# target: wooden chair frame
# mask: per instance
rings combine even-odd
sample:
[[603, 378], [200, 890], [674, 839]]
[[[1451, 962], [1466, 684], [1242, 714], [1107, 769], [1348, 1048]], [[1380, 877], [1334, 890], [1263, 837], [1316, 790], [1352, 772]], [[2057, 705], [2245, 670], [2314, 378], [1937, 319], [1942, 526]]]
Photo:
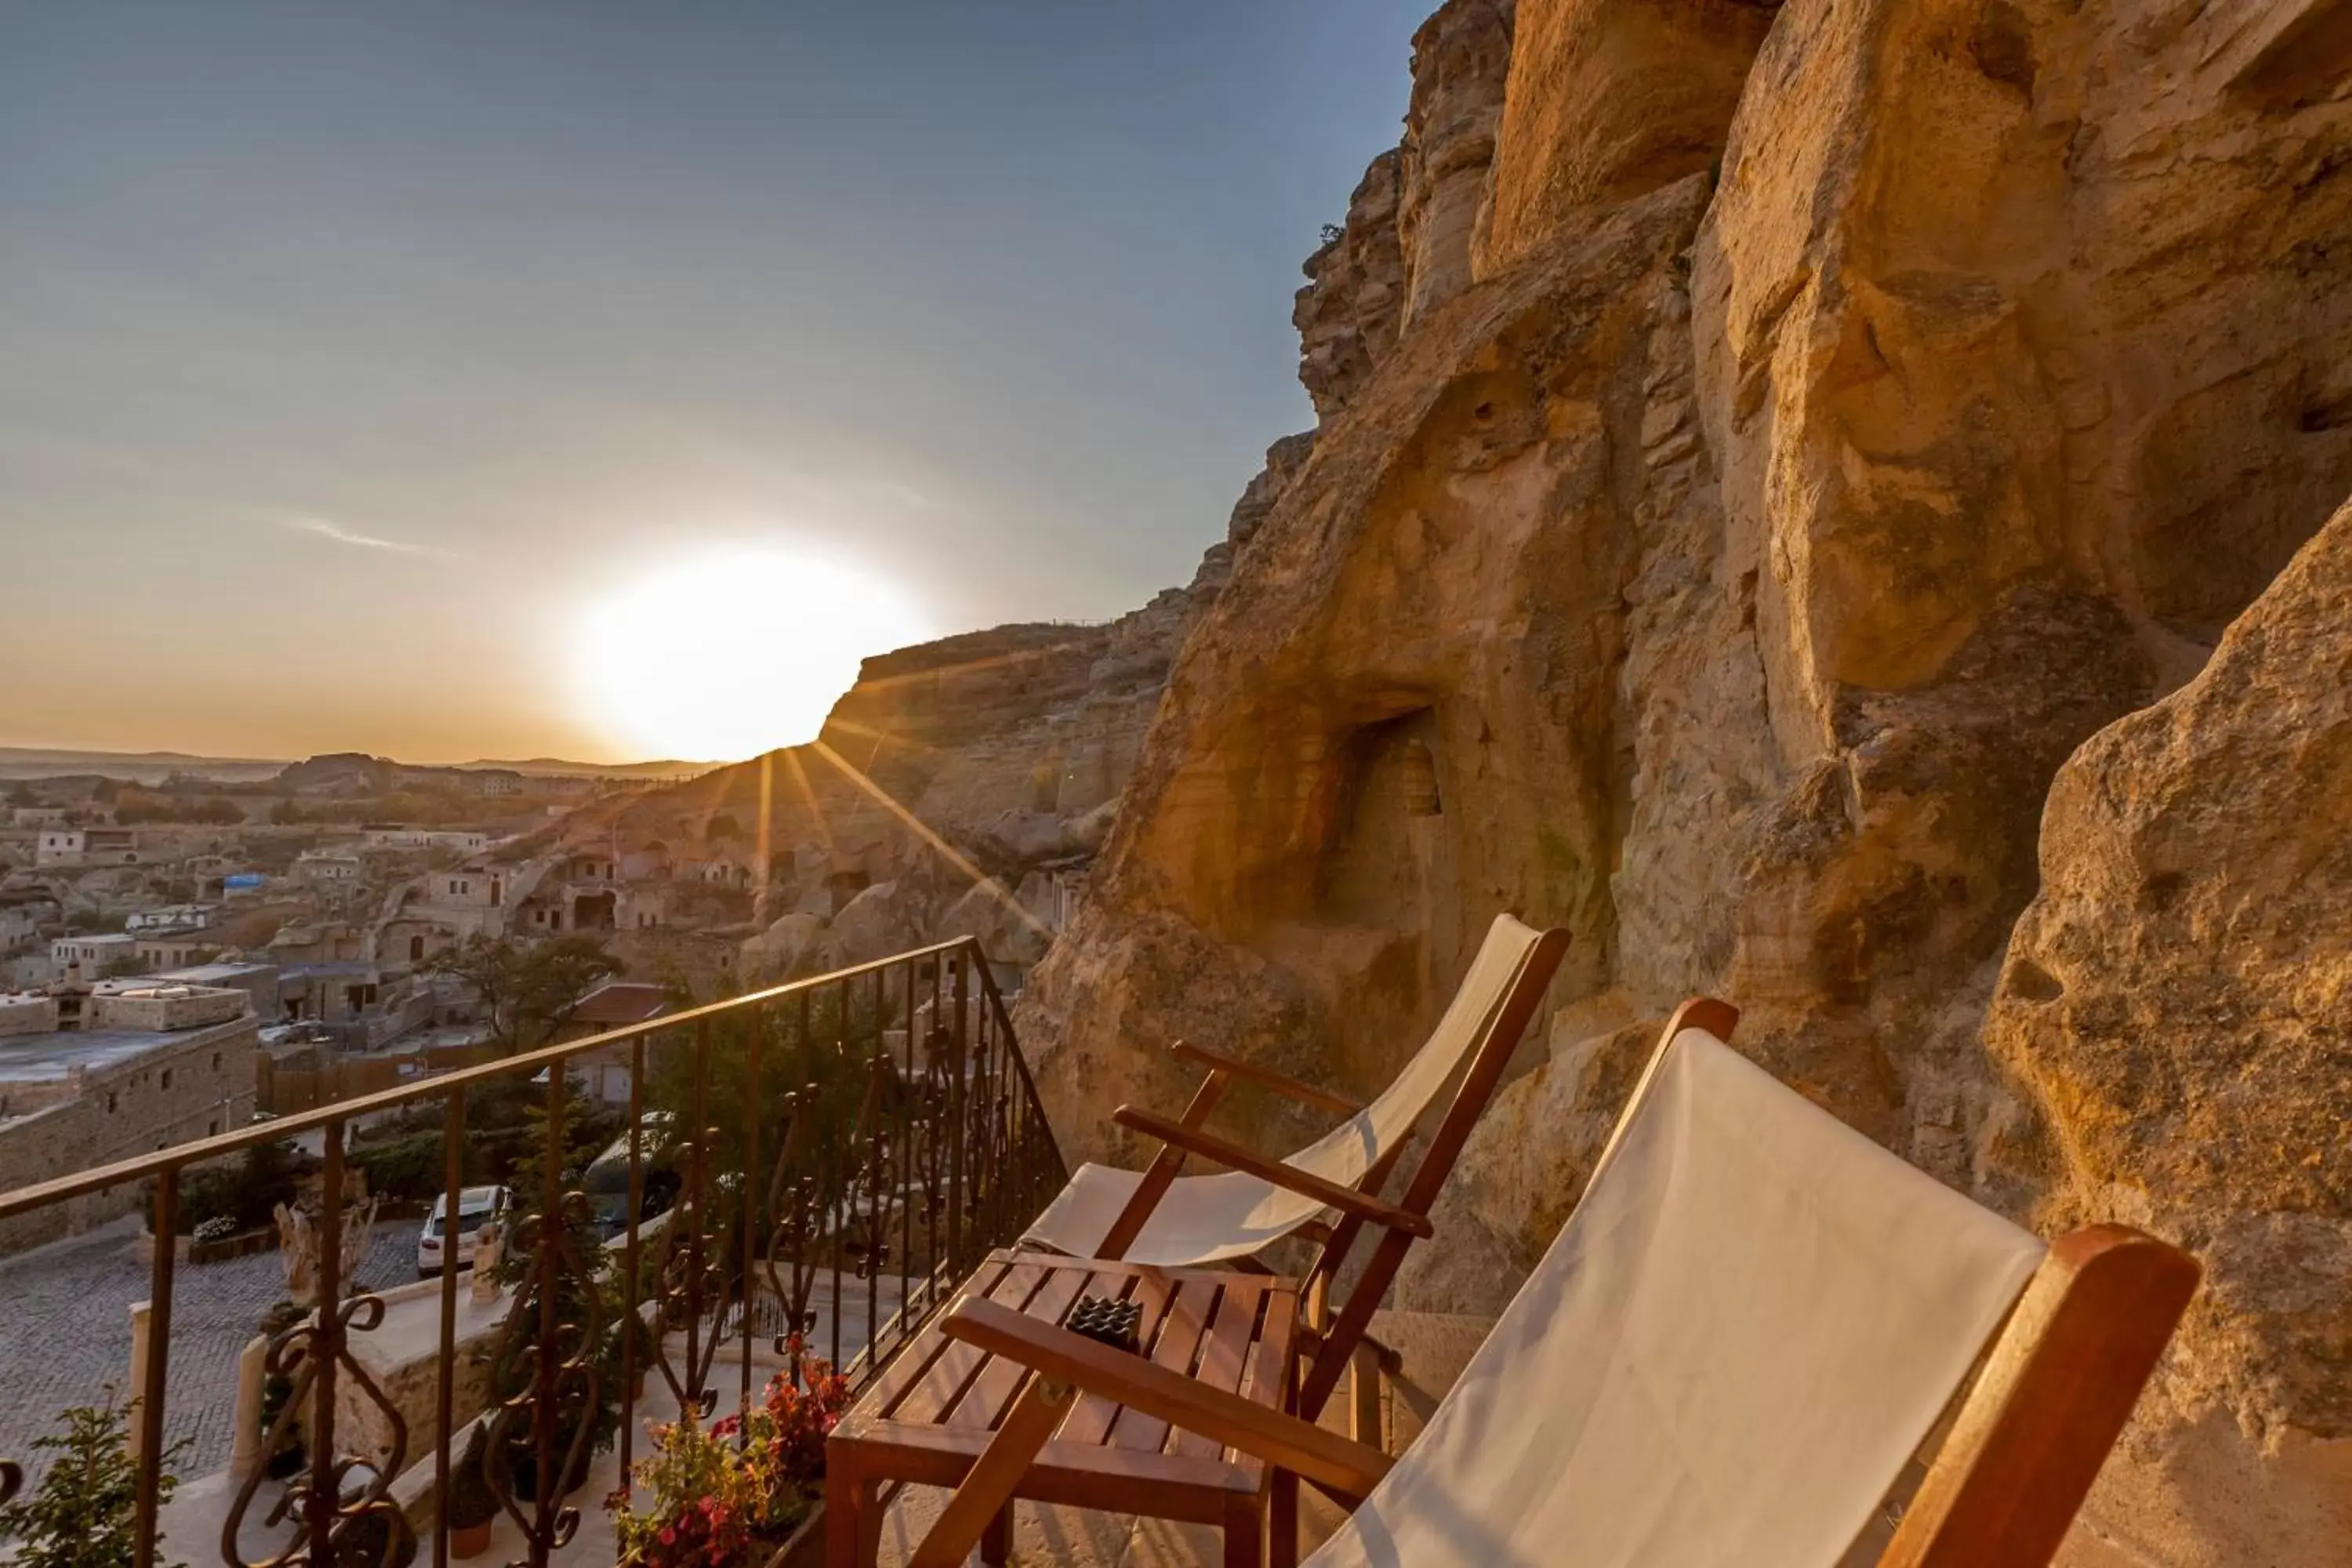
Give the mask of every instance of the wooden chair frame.
[[[1207, 1069], [1182, 1117], [1174, 1121], [1127, 1104], [1113, 1113], [1118, 1123], [1158, 1141], [1160, 1148], [1095, 1254], [1107, 1261], [1120, 1261], [1191, 1158], [1201, 1159], [1315, 1199], [1339, 1214], [1337, 1224], [1303, 1232], [1321, 1244], [1304, 1279], [1302, 1340], [1308, 1359], [1295, 1405], [1310, 1421], [1318, 1415], [1342, 1374], [1361, 1364], [1366, 1329], [1413, 1241], [1434, 1234], [1429, 1213], [1476, 1122], [1486, 1108], [1569, 944], [1569, 932], [1556, 928], [1539, 931], [1487, 1016], [1454, 1097], [1419, 1158], [1402, 1194], [1391, 1203], [1380, 1195], [1410, 1139], [1384, 1153], [1353, 1186], [1340, 1185], [1205, 1131], [1202, 1127], [1233, 1082], [1247, 1082], [1317, 1109], [1351, 1117], [1363, 1107], [1269, 1069], [1180, 1041], [1171, 1050], [1178, 1058]], [[1365, 1268], [1332, 1316], [1328, 1297], [1338, 1271], [1369, 1224], [1381, 1232]]]
[[[1885, 1568], [2043, 1568], [2054, 1555], [2192, 1297], [2202, 1270], [2191, 1256], [2128, 1226], [2099, 1224], [2059, 1238], [2022, 1293], [1878, 1564]], [[945, 1334], [1031, 1368], [1033, 1380], [913, 1558], [914, 1568], [958, 1565], [1008, 1502], [1022, 1473], [1053, 1430], [1045, 1413], [1079, 1389], [1214, 1439], [1307, 1480], [1350, 1508], [1358, 1506], [1397, 1461], [1376, 1447], [1329, 1432], [1299, 1416], [1271, 1410], [992, 1302], [968, 1300], [953, 1305], [942, 1325]], [[1677, 1010], [1664, 1038], [1691, 1024], [1725, 1037], [1738, 1013], [1720, 1003], [1700, 998]]]

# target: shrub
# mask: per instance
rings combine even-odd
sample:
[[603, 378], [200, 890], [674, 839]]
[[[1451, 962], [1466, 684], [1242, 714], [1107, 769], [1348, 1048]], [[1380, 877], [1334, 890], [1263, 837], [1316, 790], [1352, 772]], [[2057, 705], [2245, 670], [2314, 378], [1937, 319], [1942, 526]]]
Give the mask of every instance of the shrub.
[[387, 1197], [429, 1203], [442, 1192], [446, 1173], [442, 1135], [436, 1131], [416, 1133], [358, 1147], [349, 1152], [352, 1162], [366, 1173], [369, 1192]]
[[[180, 1234], [193, 1236], [213, 1220], [225, 1218], [230, 1222], [230, 1234], [262, 1228], [273, 1224], [275, 1205], [294, 1201], [299, 1177], [316, 1168], [319, 1162], [300, 1152], [290, 1140], [278, 1140], [248, 1147], [237, 1164], [191, 1170], [182, 1177], [177, 1219]], [[152, 1183], [144, 1207], [152, 1212]]]
[[[598, 1373], [587, 1385], [565, 1381], [557, 1397], [551, 1457], [570, 1455], [583, 1426], [587, 1436], [577, 1453], [580, 1465], [614, 1445], [623, 1418], [625, 1396], [619, 1379], [624, 1308], [616, 1283], [604, 1277], [603, 1242], [586, 1206], [562, 1203], [551, 1215], [544, 1208], [549, 1143], [543, 1113], [521, 1134], [530, 1141], [510, 1179], [517, 1195], [509, 1246], [501, 1260], [498, 1279], [517, 1290], [516, 1321], [532, 1321], [543, 1292], [554, 1291], [556, 1320], [577, 1324], [599, 1318], [606, 1327], [590, 1352]], [[493, 1398], [513, 1400], [530, 1387], [536, 1374], [535, 1349], [527, 1340], [501, 1338], [488, 1352], [488, 1383]], [[578, 1136], [593, 1110], [574, 1084], [565, 1080], [564, 1148], [555, 1150], [559, 1185], [569, 1189], [597, 1145]], [[520, 1494], [536, 1499], [540, 1483], [537, 1444], [519, 1435], [509, 1437], [502, 1456]], [[557, 1267], [551, 1276], [533, 1267], [532, 1236], [541, 1222], [561, 1226], [562, 1247], [587, 1268]], [[567, 1473], [557, 1489], [568, 1490], [582, 1476]]]
[[[35, 1439], [32, 1447], [55, 1457], [35, 1494], [0, 1509], [0, 1533], [16, 1541], [15, 1568], [113, 1568], [135, 1561], [138, 1469], [127, 1450], [128, 1421], [125, 1410], [110, 1401], [103, 1406], [75, 1406], [61, 1412], [57, 1423], [64, 1431]], [[158, 1503], [167, 1502], [179, 1483], [168, 1468], [188, 1444], [184, 1439], [164, 1450], [159, 1468]]]

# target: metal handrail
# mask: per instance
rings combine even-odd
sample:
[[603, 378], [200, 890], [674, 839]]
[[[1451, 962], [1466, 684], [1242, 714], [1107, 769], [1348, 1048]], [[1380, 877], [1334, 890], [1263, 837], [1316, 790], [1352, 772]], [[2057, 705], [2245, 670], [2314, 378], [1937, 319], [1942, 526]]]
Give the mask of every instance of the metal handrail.
[[[585, 1459], [601, 1384], [589, 1348], [617, 1335], [622, 1382], [657, 1370], [682, 1408], [713, 1405], [720, 1342], [730, 1321], [741, 1352], [735, 1393], [747, 1412], [753, 1399], [752, 1310], [770, 1294], [795, 1333], [814, 1337], [814, 1282], [829, 1270], [832, 1357], [856, 1384], [910, 1342], [986, 1248], [1011, 1241], [1067, 1177], [995, 979], [976, 941], [967, 936], [478, 1065], [0, 1194], [0, 1221], [131, 1183], [148, 1182], [154, 1237], [147, 1351], [137, 1401], [136, 1568], [156, 1563], [181, 1183], [191, 1167], [309, 1131], [324, 1132], [316, 1200], [316, 1310], [269, 1341], [266, 1370], [292, 1385], [262, 1442], [274, 1454], [299, 1415], [310, 1459], [267, 1521], [299, 1532], [260, 1564], [244, 1564], [238, 1531], [257, 1500], [260, 1472], [246, 1475], [223, 1527], [220, 1557], [234, 1568], [285, 1568], [335, 1560], [362, 1526], [406, 1531], [389, 1488], [408, 1459], [408, 1425], [352, 1355], [352, 1343], [384, 1321], [385, 1300], [344, 1277], [346, 1133], [357, 1119], [435, 1102], [441, 1110], [441, 1183], [453, 1194], [464, 1183], [471, 1089], [546, 1072], [539, 1193], [518, 1193], [510, 1241], [524, 1269], [498, 1334], [500, 1363], [522, 1373], [519, 1385], [492, 1387], [476, 1434], [487, 1483], [537, 1565], [570, 1541], [580, 1521], [559, 1485]], [[628, 1211], [619, 1255], [582, 1256], [583, 1198], [563, 1178], [568, 1061], [618, 1046], [629, 1054]], [[443, 1239], [435, 1408], [431, 1563], [447, 1563], [456, 1418], [457, 1227]], [[680, 1141], [662, 1156], [682, 1188], [667, 1214], [646, 1217], [648, 1047], [689, 1049], [693, 1078]], [[337, 1440], [338, 1384], [348, 1380], [390, 1417], [390, 1454], [381, 1461], [345, 1455]], [[742, 1046], [740, 1121], [712, 1104], [714, 1025], [751, 1023], [727, 1039]], [[762, 1068], [762, 1044], [776, 1026], [798, 1053], [772, 1064], [831, 1077], [793, 1087]], [[617, 1448], [625, 1492], [637, 1419], [624, 1399]], [[637, 1329], [607, 1324], [613, 1289], [630, 1318], [654, 1312], [644, 1354]], [[844, 1305], [863, 1286], [863, 1344], [845, 1337]], [[861, 1090], [864, 1105], [848, 1120], [827, 1095]], [[729, 1152], [719, 1120], [736, 1121], [740, 1144]], [[885, 1271], [894, 1263], [898, 1287], [885, 1304]], [[811, 1005], [829, 992], [835, 1005], [821, 1016]], [[19, 1479], [0, 1457], [0, 1489]]]
[[596, 1049], [702, 1024], [894, 966], [971, 948], [989, 995], [998, 995], [975, 939], [966, 937], [913, 950], [584, 1037], [436, 1075], [413, 1085], [373, 1092], [47, 1181], [0, 1194], [0, 1219], [6, 1219], [68, 1199], [142, 1180], [167, 1167], [184, 1167], [257, 1145], [381, 1111], [445, 1098], [450, 1093], [572, 1058]]

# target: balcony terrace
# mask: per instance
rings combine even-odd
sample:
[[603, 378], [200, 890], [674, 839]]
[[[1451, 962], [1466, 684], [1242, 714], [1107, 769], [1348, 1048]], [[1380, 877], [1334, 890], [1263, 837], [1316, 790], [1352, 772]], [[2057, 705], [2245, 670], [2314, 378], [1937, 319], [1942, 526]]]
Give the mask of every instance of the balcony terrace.
[[[614, 1521], [604, 1505], [647, 1454], [653, 1430], [690, 1406], [716, 1420], [756, 1407], [772, 1383], [803, 1388], [820, 1374], [787, 1346], [837, 1368], [853, 1392], [887, 1365], [989, 1250], [1011, 1243], [1067, 1179], [986, 963], [969, 938], [615, 1029], [0, 1194], [0, 1225], [107, 1192], [140, 1191], [152, 1237], [176, 1237], [189, 1184], [292, 1138], [320, 1150], [319, 1171], [301, 1213], [283, 1215], [291, 1308], [270, 1332], [239, 1347], [197, 1345], [173, 1318], [194, 1263], [186, 1246], [156, 1245], [122, 1391], [136, 1470], [136, 1563], [446, 1563], [458, 1527], [488, 1513], [496, 1561], [604, 1563], [615, 1558]], [[440, 1192], [510, 1180], [512, 1211], [477, 1240], [477, 1272], [390, 1287], [354, 1284], [378, 1211], [358, 1175], [386, 1123], [434, 1146]], [[226, 1468], [167, 1484], [178, 1439], [223, 1415], [173, 1405], [179, 1361], [237, 1358], [236, 1441]], [[590, 1054], [627, 1059], [627, 1101], [618, 1137], [601, 1151], [580, 1133], [599, 1108], [581, 1093], [570, 1064]], [[479, 1110], [497, 1101], [528, 1106], [530, 1146], [496, 1173]], [[38, 1453], [5, 1455], [0, 1493], [28, 1493], [41, 1480]]]

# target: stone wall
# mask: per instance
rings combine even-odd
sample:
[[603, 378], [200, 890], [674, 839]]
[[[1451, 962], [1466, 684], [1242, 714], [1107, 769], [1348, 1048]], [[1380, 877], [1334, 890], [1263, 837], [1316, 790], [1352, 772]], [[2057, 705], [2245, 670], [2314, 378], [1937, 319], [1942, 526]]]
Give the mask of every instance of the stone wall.
[[[10, 1190], [147, 1153], [245, 1125], [252, 1116], [258, 1022], [250, 1016], [160, 1038], [153, 1048], [100, 1070], [81, 1071], [58, 1086], [26, 1086], [46, 1102], [46, 1109], [0, 1121], [0, 1192]], [[0, 1223], [0, 1252], [13, 1251], [88, 1229], [138, 1208], [145, 1198], [135, 1184], [75, 1199]]]

